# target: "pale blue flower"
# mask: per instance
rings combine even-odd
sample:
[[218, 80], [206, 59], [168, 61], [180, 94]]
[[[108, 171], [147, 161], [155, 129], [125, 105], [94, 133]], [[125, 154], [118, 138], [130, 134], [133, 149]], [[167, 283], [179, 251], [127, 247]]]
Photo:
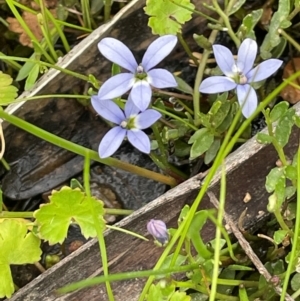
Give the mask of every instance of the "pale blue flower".
[[210, 77], [202, 81], [199, 90], [201, 93], [214, 94], [236, 89], [238, 101], [242, 109], [243, 115], [247, 118], [254, 112], [257, 106], [257, 95], [251, 84], [266, 79], [279, 69], [283, 62], [277, 59], [270, 59], [263, 62], [254, 68], [253, 66], [257, 53], [257, 42], [248, 38], [242, 42], [238, 51], [237, 61], [235, 60], [229, 49], [221, 45], [213, 45], [213, 50], [216, 61], [219, 67], [225, 76], [216, 76]]
[[120, 146], [126, 136], [131, 144], [142, 152], [149, 154], [150, 152], [150, 142], [149, 137], [141, 130], [148, 128], [153, 124], [161, 117], [160, 113], [153, 109], [148, 109], [141, 113], [139, 109], [134, 104], [130, 98], [128, 100], [125, 105], [124, 112], [120, 109], [120, 107], [111, 100], [99, 100], [99, 96], [92, 96], [91, 101], [93, 107], [100, 116], [113, 123], [117, 124], [117, 126], [108, 131], [101, 141], [98, 150], [100, 158], [105, 158], [111, 156]]
[[113, 38], [105, 38], [100, 41], [98, 45], [99, 50], [104, 57], [129, 71], [129, 73], [121, 73], [114, 76], [107, 80], [101, 87], [98, 93], [99, 99], [111, 99], [122, 96], [125, 93], [131, 89], [130, 96], [136, 106], [142, 111], [147, 109], [151, 100], [152, 92], [151, 86], [157, 88], [161, 88], [176, 87], [177, 85], [175, 78], [169, 71], [160, 68], [152, 69], [152, 68], [164, 59], [173, 49], [177, 42], [177, 37], [173, 35], [166, 35], [156, 39], [155, 41], [150, 44], [143, 57], [142, 63], [138, 65], [132, 53], [127, 46], [118, 40]]
[[147, 229], [148, 231], [154, 238], [156, 240], [161, 244], [164, 245], [168, 242], [169, 238], [169, 236], [166, 224], [161, 220], [157, 220], [151, 219], [147, 224]]

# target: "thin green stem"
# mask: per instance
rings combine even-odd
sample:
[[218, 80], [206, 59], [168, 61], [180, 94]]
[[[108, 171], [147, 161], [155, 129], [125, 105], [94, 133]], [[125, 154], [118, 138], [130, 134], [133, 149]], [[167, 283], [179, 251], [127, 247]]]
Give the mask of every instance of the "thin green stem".
[[48, 9], [46, 9], [46, 13], [49, 20], [51, 21], [55, 28], [59, 36], [64, 47], [66, 52], [68, 53], [71, 49], [64, 33], [62, 29], [61, 28], [62, 25], [59, 25], [59, 24], [58, 20], [56, 20]]
[[[214, 301], [216, 297], [217, 287], [217, 283], [219, 272], [220, 251], [221, 247], [220, 243], [221, 239], [221, 231], [220, 227], [216, 227], [215, 241], [214, 256], [214, 265], [212, 279], [211, 293], [209, 297], [209, 301]], [[218, 211], [217, 220], [219, 225], [222, 225], [225, 204], [226, 192], [226, 174], [224, 162], [223, 161], [222, 168], [221, 180], [220, 191], [220, 198]]]
[[191, 124], [187, 121], [170, 112], [165, 110], [158, 107], [155, 107], [155, 110], [159, 111], [159, 112], [172, 118], [183, 123], [184, 124], [188, 127], [196, 131], [197, 129], [198, 131], [198, 128]]
[[[290, 254], [290, 258], [286, 272], [282, 289], [282, 293], [280, 297], [280, 301], [284, 301], [287, 290], [290, 283], [290, 276], [294, 269], [297, 264], [297, 258], [298, 258], [297, 254], [299, 246], [300, 224], [300, 147], [298, 147], [297, 156], [297, 201], [295, 222], [294, 231], [292, 242], [292, 249]], [[299, 292], [298, 290], [298, 294], [299, 296]]]
[[88, 279], [83, 280], [73, 284], [65, 286], [65, 287], [58, 290], [59, 293], [67, 293], [79, 289], [95, 285], [100, 284], [106, 281], [120, 281], [129, 279], [142, 278], [147, 277], [150, 275], [157, 276], [161, 276], [168, 275], [172, 273], [180, 273], [194, 270], [199, 268], [199, 264], [190, 264], [192, 265], [178, 266], [174, 268], [162, 269], [158, 271], [150, 270], [138, 271], [130, 272], [130, 271], [123, 273], [115, 274], [111, 274], [108, 276], [100, 276]]
[[181, 33], [178, 33], [177, 36], [179, 41], [187, 54], [193, 61], [196, 66], [199, 64], [197, 58], [195, 58], [195, 57], [192, 53], [188, 45], [185, 41], [184, 38], [183, 38]]
[[[18, 71], [22, 68], [22, 65], [14, 61], [6, 60], [6, 63], [9, 65], [14, 69]], [[2, 52], [0, 52], [0, 56], [4, 56], [6, 55]]]
[[81, 7], [83, 18], [84, 26], [89, 29], [92, 29], [90, 14], [90, 1], [88, 0], [81, 0]]
[[287, 19], [287, 20], [291, 21], [295, 16], [299, 14], [300, 10], [300, 6], [296, 6], [296, 8], [295, 6], [292, 12], [291, 12]]
[[155, 124], [153, 124], [151, 128], [152, 128], [156, 141], [157, 141], [160, 153], [160, 157], [163, 162], [162, 163], [166, 166], [168, 162], [168, 159], [165, 147], [163, 143], [162, 138], [160, 134], [158, 127], [156, 122]]
[[26, 23], [22, 17], [19, 13], [14, 4], [14, 1], [10, 0], [7, 0], [6, 2], [9, 7], [16, 18], [26, 33], [32, 41], [33, 44], [39, 46], [39, 49], [41, 52], [50, 63], [55, 64], [55, 62], [52, 58], [43, 47], [42, 47], [37, 39], [31, 31]]
[[278, 33], [286, 39], [289, 43], [293, 45], [298, 52], [300, 51], [300, 47], [299, 43], [295, 40], [282, 29], [278, 29]]
[[106, 225], [107, 228], [113, 230], [121, 232], [131, 236], [136, 237], [143, 240], [148, 241], [149, 241], [149, 240], [141, 235], [140, 235], [136, 233], [119, 227], [108, 225]]
[[0, 60], [7, 60], [25, 62], [31, 62], [37, 64], [41, 65], [39, 66], [44, 66], [46, 67], [55, 69], [60, 71], [64, 73], [83, 80], [87, 82], [91, 81], [90, 80], [89, 77], [73, 71], [58, 66], [54, 64], [49, 63], [37, 60], [24, 58], [20, 57], [8, 56], [4, 55], [0, 55]]
[[104, 21], [106, 22], [110, 19], [111, 7], [112, 2], [111, 0], [107, 0], [105, 1], [104, 10]]
[[187, 179], [188, 177], [185, 173], [178, 169], [173, 165], [167, 162], [165, 165], [160, 159], [162, 158], [156, 154], [154, 153], [156, 152], [151, 152], [150, 155], [150, 157], [155, 164], [162, 170], [167, 174], [178, 180], [179, 183]]
[[[104, 276], [108, 276], [108, 261], [105, 242], [103, 233], [103, 229], [101, 229], [101, 228], [98, 217], [95, 210], [93, 198], [91, 197], [90, 186], [90, 161], [89, 152], [87, 152], [84, 158], [84, 169], [83, 173], [84, 185], [86, 195], [89, 202], [90, 211], [92, 215], [94, 226], [96, 230], [99, 245], [101, 257], [101, 261], [103, 269]], [[114, 301], [114, 298], [110, 283], [111, 282], [107, 281], [105, 283], [108, 297], [110, 301]]]
[[0, 218], [33, 218], [33, 212], [15, 212], [5, 211], [1, 211], [0, 214]]
[[10, 170], [10, 166], [9, 165], [3, 156], [0, 160], [4, 168], [8, 171]]
[[266, 121], [268, 132], [269, 136], [273, 138], [272, 141], [272, 143], [278, 155], [280, 160], [284, 166], [287, 166], [288, 164], [287, 160], [285, 156], [283, 148], [280, 146], [277, 140], [274, 135], [272, 122], [267, 114], [264, 114]]
[[[204, 72], [206, 65], [208, 59], [211, 52], [210, 50], [204, 49], [204, 51], [202, 57], [201, 62], [198, 66], [194, 87], [193, 99], [194, 115], [194, 123], [197, 128], [201, 123], [200, 120], [200, 96], [199, 87], [201, 82], [203, 78]], [[208, 41], [212, 44], [213, 44], [217, 36], [218, 32], [218, 30], [213, 30], [210, 35]]]
[[37, 17], [39, 25], [43, 35], [48, 48], [54, 60], [56, 61], [58, 60], [58, 56], [54, 48], [51, 35], [50, 36], [50, 32], [48, 32], [45, 26], [45, 23], [48, 21], [44, 19], [42, 14], [37, 14]]
[[212, 3], [217, 12], [222, 19], [227, 29], [227, 31], [229, 35], [235, 44], [238, 49], [240, 45], [240, 41], [236, 36], [231, 26], [230, 20], [229, 19], [227, 15], [230, 9], [235, 1], [230, 1], [224, 13], [224, 11], [223, 11], [219, 5], [217, 0], [212, 0]]
[[126, 216], [131, 214], [135, 211], [133, 210], [124, 209], [108, 208], [103, 208], [105, 209], [105, 213], [111, 215], [124, 215]]
[[98, 153], [94, 151], [74, 143], [50, 133], [31, 124], [13, 115], [7, 114], [1, 107], [0, 112], [0, 117], [6, 120], [10, 123], [40, 138], [53, 144], [77, 154], [85, 157], [86, 153], [89, 152], [90, 158], [95, 161], [108, 165], [122, 169], [129, 172], [134, 173], [147, 178], [153, 179], [171, 186], [176, 186], [177, 182], [175, 179], [158, 173], [151, 171], [145, 169], [113, 158], [109, 158], [101, 159], [98, 154]]

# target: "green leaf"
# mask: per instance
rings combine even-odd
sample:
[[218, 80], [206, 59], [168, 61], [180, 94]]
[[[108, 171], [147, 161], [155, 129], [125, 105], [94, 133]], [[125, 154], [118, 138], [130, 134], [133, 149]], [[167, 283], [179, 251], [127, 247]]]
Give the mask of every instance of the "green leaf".
[[202, 49], [210, 50], [212, 49], [212, 45], [207, 38], [203, 35], [201, 35], [193, 34], [193, 38], [199, 47], [204, 48]]
[[205, 128], [198, 130], [190, 139], [188, 143], [193, 143], [192, 148], [191, 146], [190, 158], [193, 159], [198, 157], [208, 150], [212, 144], [214, 140], [214, 134], [209, 131]]
[[282, 242], [285, 238], [288, 233], [288, 231], [286, 230], [279, 230], [275, 231], [275, 232], [273, 236], [274, 240], [277, 245], [281, 244]]
[[238, 0], [236, 1], [235, 1], [233, 6], [231, 8], [228, 14], [228, 16], [232, 15], [233, 14], [239, 10], [246, 1], [247, 0]]
[[121, 71], [121, 67], [118, 65], [114, 63], [113, 62], [111, 72], [112, 76], [119, 74]]
[[296, 181], [297, 179], [297, 167], [289, 165], [287, 167], [286, 165], [285, 172], [285, 176], [289, 179], [293, 181]]
[[286, 196], [286, 179], [283, 175], [283, 177], [280, 177], [277, 182], [275, 188], [275, 193], [277, 200], [276, 205], [279, 209], [285, 200]]
[[247, 38], [256, 39], [256, 36], [254, 32], [254, 29], [261, 17], [263, 12], [263, 9], [258, 9], [260, 10], [255, 10], [253, 11], [249, 14], [244, 17], [241, 25], [239, 29], [238, 30], [238, 35], [241, 35], [243, 39]]
[[277, 184], [280, 178], [284, 177], [284, 168], [274, 167], [267, 176], [266, 178], [266, 182], [265, 187], [266, 185], [266, 190], [270, 193], [272, 193], [274, 191]]
[[295, 114], [294, 119], [295, 124], [299, 129], [300, 127], [300, 116], [296, 115]]
[[[156, 0], [147, 0], [145, 10], [146, 14], [150, 16], [148, 23], [148, 26], [151, 27], [153, 35], [154, 34], [162, 35], [171, 34], [175, 35], [181, 32], [181, 28], [184, 23], [188, 21], [192, 18], [192, 12], [189, 10], [194, 10], [195, 6], [188, 0], [173, 0], [175, 1], [163, 0], [158, 1]], [[175, 5], [177, 4], [181, 5], [181, 6]], [[186, 7], [187, 8], [180, 7], [182, 6]]]
[[288, 143], [291, 132], [292, 127], [294, 124], [295, 109], [289, 109], [284, 116], [281, 117], [276, 127], [274, 135], [280, 146], [283, 147]]
[[[224, 269], [223, 269], [219, 275], [219, 278], [226, 279], [231, 279], [231, 280], [235, 279], [236, 273], [236, 271], [226, 268]], [[217, 292], [224, 295], [230, 295], [231, 297], [234, 287], [231, 285], [218, 285], [217, 288]]]
[[217, 131], [220, 133], [222, 133], [226, 131], [232, 123], [232, 121], [236, 113], [239, 108], [237, 103], [236, 102], [230, 105], [230, 109], [229, 111], [222, 122], [217, 128]]
[[188, 238], [190, 238], [199, 256], [206, 259], [211, 257], [212, 253], [207, 249], [206, 245], [203, 241], [201, 237], [200, 232], [205, 223], [206, 223], [208, 216], [207, 212], [204, 210], [203, 210], [196, 212], [196, 213], [193, 218], [192, 222], [189, 228], [187, 235]]
[[269, 30], [260, 48], [260, 55], [263, 59], [267, 59], [271, 57], [272, 56], [271, 51], [277, 46], [281, 43], [281, 38], [280, 38], [278, 30], [281, 28], [286, 28], [290, 26], [292, 22], [288, 21], [287, 22], [290, 11], [290, 0], [279, 0], [278, 7], [277, 11], [274, 14], [272, 18], [270, 23]]
[[35, 236], [32, 232], [29, 232], [25, 223], [17, 220], [11, 219], [5, 219], [0, 225], [0, 298], [6, 297], [10, 298], [14, 291], [14, 285], [11, 273], [10, 266], [12, 264], [17, 265], [29, 263], [33, 263], [40, 260], [42, 252], [40, 248], [40, 239]]
[[191, 297], [186, 295], [186, 292], [175, 291], [171, 296], [170, 301], [190, 301], [191, 299]]
[[35, 211], [34, 216], [39, 227], [40, 234], [43, 239], [49, 241], [49, 244], [62, 243], [66, 237], [69, 226], [72, 222], [78, 223], [85, 238], [91, 237], [95, 237], [96, 233], [90, 208], [90, 202], [92, 202], [102, 230], [105, 230], [105, 222], [103, 218], [104, 211], [103, 207], [103, 203], [93, 198], [89, 201], [87, 197], [79, 188], [73, 189], [65, 186], [59, 191], [54, 190], [49, 198], [51, 203], [47, 204], [41, 205], [39, 210]]
[[25, 85], [25, 91], [27, 91], [31, 89], [33, 87], [37, 80], [40, 70], [38, 63], [37, 65], [36, 63], [30, 71], [26, 80]]
[[15, 101], [17, 94], [18, 89], [15, 86], [11, 85], [13, 80], [12, 79], [8, 74], [5, 74], [0, 71], [0, 105], [7, 105]]
[[287, 112], [289, 107], [289, 103], [285, 101], [283, 101], [274, 106], [274, 107], [270, 113], [270, 120], [272, 123], [278, 120]]
[[258, 143], [263, 144], [268, 144], [272, 143], [273, 139], [274, 138], [268, 135], [269, 134], [262, 133], [258, 133], [257, 135], [257, 139], [256, 137]]
[[215, 139], [211, 145], [210, 147], [205, 154], [204, 161], [205, 164], [207, 164], [211, 163], [216, 156], [220, 147], [221, 143], [221, 140], [219, 139]]
[[293, 290], [294, 291], [298, 291], [300, 288], [300, 274], [298, 273], [297, 273], [292, 277], [291, 282], [291, 287]]
[[175, 79], [177, 83], [177, 85], [176, 89], [180, 91], [188, 94], [193, 95], [193, 88], [190, 86], [182, 79], [180, 77], [174, 76]]

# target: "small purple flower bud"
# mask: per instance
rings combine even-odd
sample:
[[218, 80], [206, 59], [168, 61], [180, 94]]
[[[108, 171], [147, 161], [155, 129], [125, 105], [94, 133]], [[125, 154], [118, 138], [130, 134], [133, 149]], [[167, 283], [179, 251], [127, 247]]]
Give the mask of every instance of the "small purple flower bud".
[[161, 244], [164, 245], [168, 242], [169, 238], [168, 231], [166, 225], [163, 221], [151, 219], [148, 223], [147, 225], [147, 229], [148, 231], [153, 237], [156, 240]]

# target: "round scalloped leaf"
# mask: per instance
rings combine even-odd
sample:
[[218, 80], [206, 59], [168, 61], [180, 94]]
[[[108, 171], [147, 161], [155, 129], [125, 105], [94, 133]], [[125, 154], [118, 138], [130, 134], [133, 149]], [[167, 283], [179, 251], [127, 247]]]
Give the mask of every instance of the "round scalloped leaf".
[[5, 297], [10, 298], [14, 290], [14, 285], [11, 273], [10, 267], [11, 263], [15, 265], [20, 264], [33, 263], [39, 260], [42, 253], [40, 246], [40, 239], [31, 232], [29, 232], [25, 223], [18, 220], [11, 219], [7, 219], [0, 223], [0, 298]]
[[175, 35], [181, 32], [181, 28], [184, 23], [188, 21], [192, 18], [192, 10], [196, 7], [188, 0], [173, 0], [175, 1], [163, 0], [158, 1], [156, 0], [147, 0], [145, 10], [146, 14], [150, 16], [148, 26], [151, 27], [153, 35], [154, 34], [162, 35], [171, 34]]
[[11, 77], [7, 74], [5, 74], [0, 71], [0, 105], [7, 105], [15, 101], [16, 98], [18, 94], [17, 93], [18, 89], [15, 86], [11, 85], [12, 81], [13, 81]]
[[65, 186], [59, 191], [54, 190], [49, 198], [51, 203], [41, 205], [39, 210], [35, 211], [34, 216], [39, 227], [39, 232], [42, 239], [49, 241], [49, 244], [62, 243], [67, 236], [68, 229], [71, 223], [76, 223], [80, 226], [82, 234], [85, 238], [94, 237], [97, 235], [96, 230], [94, 226], [90, 203], [93, 202], [93, 210], [95, 211], [102, 230], [105, 230], [105, 220], [103, 219], [104, 211], [102, 202], [92, 197], [90, 201], [87, 196], [79, 188], [73, 189]]

